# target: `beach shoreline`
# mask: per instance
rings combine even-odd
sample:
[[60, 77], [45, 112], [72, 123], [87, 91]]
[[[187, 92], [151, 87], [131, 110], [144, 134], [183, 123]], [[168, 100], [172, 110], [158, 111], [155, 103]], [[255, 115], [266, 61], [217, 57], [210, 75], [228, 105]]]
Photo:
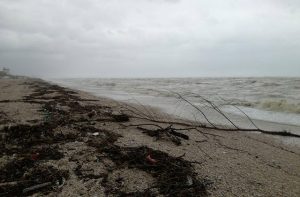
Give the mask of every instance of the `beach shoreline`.
[[[132, 105], [148, 106], [150, 110], [154, 108], [162, 113], [166, 113], [175, 118], [183, 119], [187, 121], [191, 121], [200, 123], [209, 124], [204, 118], [203, 112], [210, 122], [211, 122], [221, 128], [227, 127], [230, 128], [236, 128], [230, 121], [232, 121], [239, 129], [259, 129], [274, 132], [288, 132], [296, 135], [300, 135], [300, 126], [293, 123], [284, 122], [292, 118], [294, 122], [296, 114], [272, 112], [273, 111], [263, 111], [265, 115], [263, 119], [260, 119], [260, 113], [253, 113], [253, 110], [259, 110], [251, 108], [250, 110], [241, 106], [229, 104], [219, 109], [231, 120], [229, 121], [217, 111], [212, 108], [208, 102], [201, 106], [191, 97], [187, 95], [193, 95], [196, 89], [191, 89], [192, 93], [187, 93], [189, 89], [184, 90], [186, 93], [181, 95], [189, 102], [194, 103], [196, 108], [185, 101], [179, 98], [178, 95], [170, 90], [163, 90], [161, 86], [158, 86], [156, 91], [158, 95], [154, 96], [145, 92], [147, 90], [152, 91], [156, 86], [154, 82], [160, 83], [158, 79], [150, 80], [151, 83], [147, 82], [135, 88], [124, 88], [122, 83], [133, 85], [133, 82], [141, 82], [140, 79], [87, 79], [84, 78], [79, 80], [73, 79], [60, 79], [62, 80], [49, 79], [46, 81], [68, 88], [79, 90], [100, 97], [111, 99]], [[286, 136], [285, 138], [279, 137], [282, 142], [288, 145], [296, 146], [300, 147], [300, 138], [290, 137]], [[197, 83], [204, 79], [200, 78], [194, 81], [187, 81], [182, 83], [192, 82]], [[166, 86], [170, 88], [166, 82], [168, 79], [160, 79]], [[213, 102], [213, 101], [206, 97], [210, 101], [217, 106], [222, 106], [222, 104]], [[171, 81], [181, 83], [174, 78], [170, 78]], [[119, 88], [123, 86], [124, 90], [120, 91]], [[107, 87], [102, 90], [102, 86]], [[82, 84], [77, 83], [80, 80]], [[112, 88], [110, 90], [106, 88], [108, 87]], [[162, 96], [167, 93], [166, 97]], [[197, 108], [198, 107], [202, 112], [200, 112]], [[183, 78], [183, 81], [188, 79]], [[257, 78], [253, 78], [252, 81], [256, 79]], [[161, 94], [158, 92], [164, 92]], [[276, 138], [278, 136], [272, 136]], [[216, 86], [219, 88], [217, 83]], [[226, 91], [226, 86], [224, 88]]]
[[207, 110], [210, 104], [204, 101], [203, 98], [211, 101], [214, 105], [219, 106], [221, 110], [242, 128], [254, 128], [247, 118], [240, 110], [246, 113], [261, 129], [279, 131], [285, 130], [289, 132], [300, 134], [300, 116], [298, 112], [299, 105], [296, 87], [297, 79], [285, 78], [281, 79], [243, 78], [223, 78], [217, 79], [196, 78], [192, 79], [186, 78], [179, 79], [175, 78], [155, 79], [121, 79], [84, 78], [78, 79], [48, 79], [49, 81], [62, 86], [86, 91], [94, 95], [102, 97], [107, 97], [124, 102], [137, 103], [160, 108], [167, 113], [174, 114], [184, 119], [195, 120], [195, 116], [201, 123], [206, 121], [200, 113], [181, 99], [175, 93], [179, 93], [186, 99], [200, 108], [215, 124], [219, 124], [232, 126], [229, 122], [213, 110]]
[[[0, 194], [21, 194], [26, 188], [45, 183], [50, 183], [40, 189], [32, 190], [28, 194], [56, 196], [71, 196], [75, 194], [104, 196], [127, 195], [186, 195], [203, 196], [207, 195], [216, 196], [300, 196], [300, 153], [299, 148], [284, 144], [279, 140], [258, 133], [188, 128], [191, 122], [175, 119], [155, 110], [151, 110], [152, 116], [167, 123], [155, 122], [137, 117], [148, 109], [142, 109], [106, 98], [97, 97], [81, 91], [73, 90], [50, 84], [42, 80], [27, 78], [23, 79], [1, 79], [0, 110], [1, 135], [2, 145]], [[179, 184], [176, 189], [172, 181], [166, 182], [172, 175], [177, 176]], [[22, 167], [21, 173], [16, 173], [16, 163]], [[46, 180], [39, 180], [46, 174], [50, 177]], [[167, 171], [166, 164], [171, 165], [170, 169], [175, 171]], [[186, 173], [184, 177], [176, 171], [181, 171]], [[134, 162], [130, 162], [132, 158], [136, 157]], [[6, 184], [12, 182], [16, 182], [12, 185]], [[172, 167], [175, 162], [178, 166]]]

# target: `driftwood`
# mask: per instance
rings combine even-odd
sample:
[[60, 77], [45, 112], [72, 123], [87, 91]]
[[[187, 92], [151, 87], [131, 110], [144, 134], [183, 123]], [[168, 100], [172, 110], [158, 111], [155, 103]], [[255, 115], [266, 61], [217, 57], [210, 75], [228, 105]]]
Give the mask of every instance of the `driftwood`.
[[[200, 97], [204, 103], [203, 106], [208, 107], [216, 112], [226, 119], [230, 123], [229, 127], [217, 125], [211, 120], [207, 116], [202, 108], [195, 105], [189, 101], [180, 94], [176, 93], [180, 101], [183, 101], [194, 108], [208, 123], [207, 125], [202, 122], [196, 121], [196, 117], [194, 122], [181, 121], [179, 120], [171, 121], [170, 118], [163, 118], [159, 116], [146, 113], [150, 110], [139, 110], [145, 108], [145, 106], [139, 107], [132, 106], [128, 105], [123, 105], [123, 114], [127, 113], [129, 117], [147, 121], [139, 124], [127, 124], [124, 126], [130, 126], [135, 127], [140, 130], [144, 133], [152, 137], [156, 137], [157, 140], [161, 139], [163, 136], [170, 140], [177, 145], [181, 145], [181, 139], [189, 140], [189, 136], [180, 132], [181, 131], [191, 131], [193, 130], [202, 134], [206, 139], [194, 141], [200, 143], [207, 142], [212, 139], [220, 146], [229, 149], [241, 152], [246, 152], [246, 151], [225, 145], [221, 143], [220, 138], [224, 138], [224, 136], [213, 133], [208, 130], [215, 130], [227, 132], [259, 132], [268, 135], [283, 136], [300, 138], [300, 135], [292, 133], [285, 131], [270, 131], [259, 128], [255, 123], [243, 110], [236, 106], [232, 106], [234, 107], [243, 114], [254, 127], [255, 128], [243, 128], [232, 120], [216, 105], [210, 101], [198, 95], [199, 99]], [[199, 151], [200, 151], [209, 159], [214, 159], [208, 153], [199, 146], [198, 147]], [[284, 150], [290, 152], [292, 151], [286, 150]], [[208, 137], [211, 136], [212, 138]]]
[[[243, 114], [247, 119], [255, 128], [243, 128], [239, 126], [224, 113], [216, 104], [200, 95], [196, 94], [202, 101], [203, 105], [206, 107], [208, 107], [216, 112], [226, 119], [231, 125], [231, 127], [227, 128], [219, 126], [213, 123], [213, 121], [209, 119], [207, 115], [204, 110], [200, 107], [195, 105], [179, 93], [173, 92], [177, 97], [180, 101], [183, 101], [189, 105], [197, 111], [200, 115], [204, 117], [208, 124], [204, 124], [201, 122], [188, 123], [184, 122], [168, 121], [155, 118], [154, 119], [153, 115], [146, 112], [150, 110], [139, 110], [137, 107], [127, 105], [123, 105], [126, 111], [131, 113], [131, 117], [133, 118], [147, 120], [152, 122], [152, 124], [157, 123], [168, 124], [169, 126], [167, 128], [173, 125], [179, 125], [189, 127], [188, 129], [186, 128], [183, 130], [189, 130], [194, 129], [198, 131], [202, 128], [215, 130], [228, 131], [256, 132], [259, 132], [267, 135], [271, 135], [289, 137], [293, 137], [300, 138], [300, 135], [286, 131], [275, 131], [265, 130], [260, 128], [255, 124], [253, 119], [252, 119], [241, 109], [237, 106], [231, 105]], [[178, 133], [178, 129], [173, 128], [171, 134], [176, 136]], [[155, 124], [154, 126], [156, 126], [163, 130], [167, 129], [160, 126]], [[147, 108], [142, 105], [142, 109]], [[135, 126], [141, 126], [140, 124]]]
[[[176, 145], [181, 145], [181, 139], [188, 140], [189, 140], [189, 136], [182, 133], [178, 132], [178, 130], [184, 130], [182, 129], [177, 129], [172, 127], [172, 125], [166, 126], [168, 127], [164, 127], [154, 124], [138, 124], [134, 125], [128, 125], [130, 126], [134, 126], [141, 130], [148, 135], [152, 137], [156, 137], [157, 141], [159, 139], [164, 135], [171, 139]], [[156, 129], [151, 129], [143, 127], [144, 126], [154, 126], [158, 128]]]
[[258, 132], [263, 133], [268, 135], [272, 135], [289, 137], [293, 137], [300, 138], [300, 135], [298, 134], [293, 133], [285, 131], [271, 131], [260, 129], [251, 129], [245, 128], [247, 129], [241, 128], [237, 129], [233, 128], [226, 128], [216, 127], [218, 128], [208, 126], [204, 126], [201, 124], [199, 125], [190, 123], [176, 122], [172, 121], [156, 120], [149, 119], [135, 116], [132, 116], [133, 118], [146, 120], [157, 123], [166, 124], [179, 125], [184, 126], [188, 126], [189, 128], [189, 130], [194, 129], [201, 128], [211, 130], [229, 131], [233, 131], [252, 132]]
[[24, 194], [31, 192], [35, 190], [37, 190], [48, 186], [52, 184], [51, 182], [47, 182], [45, 183], [44, 183], [32, 186], [32, 187], [25, 188], [23, 191]]
[[0, 187], [5, 187], [16, 186], [16, 185], [28, 182], [30, 181], [11, 181], [13, 182], [8, 182], [0, 183]]

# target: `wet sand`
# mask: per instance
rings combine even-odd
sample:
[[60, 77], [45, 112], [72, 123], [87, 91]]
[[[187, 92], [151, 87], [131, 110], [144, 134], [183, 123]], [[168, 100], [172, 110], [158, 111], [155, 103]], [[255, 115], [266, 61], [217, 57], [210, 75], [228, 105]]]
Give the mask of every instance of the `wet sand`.
[[49, 84], [40, 80], [28, 79], [0, 79], [0, 132], [1, 136], [0, 181], [0, 196], [25, 195], [74, 196], [74, 194], [89, 196], [276, 196], [300, 196], [300, 152], [299, 148], [282, 143], [282, 139], [275, 139], [260, 133], [252, 132], [231, 131], [215, 130], [195, 127], [194, 123], [177, 119], [156, 110], [139, 106], [129, 105], [105, 98], [96, 97], [81, 91], [76, 91]]

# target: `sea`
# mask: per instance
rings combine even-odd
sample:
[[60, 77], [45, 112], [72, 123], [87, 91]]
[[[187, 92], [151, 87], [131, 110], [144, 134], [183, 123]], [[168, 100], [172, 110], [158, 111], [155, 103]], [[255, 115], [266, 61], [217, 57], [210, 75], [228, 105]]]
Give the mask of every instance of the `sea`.
[[[218, 78], [205, 77], [201, 78], [76, 78], [54, 79], [46, 79], [50, 81], [63, 86], [88, 92], [97, 96], [106, 97], [121, 101], [143, 105], [147, 105], [158, 108], [167, 113], [183, 118], [208, 124], [207, 119], [214, 124], [233, 127], [232, 123], [241, 128], [253, 128], [258, 127], [262, 129], [276, 131], [287, 131], [300, 134], [300, 78], [281, 78], [277, 77], [243, 78]], [[294, 142], [290, 138], [288, 142]], [[202, 113], [206, 115], [205, 119]], [[217, 111], [222, 111], [222, 114]], [[251, 118], [252, 122], [248, 120]], [[227, 119], [228, 117], [232, 122]]]

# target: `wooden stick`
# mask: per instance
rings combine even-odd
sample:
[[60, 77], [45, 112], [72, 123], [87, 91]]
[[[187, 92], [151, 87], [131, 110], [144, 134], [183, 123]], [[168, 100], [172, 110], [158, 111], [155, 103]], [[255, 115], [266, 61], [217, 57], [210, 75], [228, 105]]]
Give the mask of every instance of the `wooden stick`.
[[40, 189], [47, 186], [51, 185], [51, 182], [48, 182], [40, 184], [30, 187], [26, 188], [23, 190], [23, 193], [27, 193], [35, 190]]

